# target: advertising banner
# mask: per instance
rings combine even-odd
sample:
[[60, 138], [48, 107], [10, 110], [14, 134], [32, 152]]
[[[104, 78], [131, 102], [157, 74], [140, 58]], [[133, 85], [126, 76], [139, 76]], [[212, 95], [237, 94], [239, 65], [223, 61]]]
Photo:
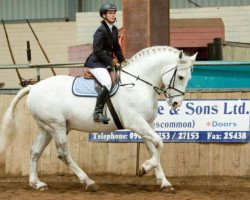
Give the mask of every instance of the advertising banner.
[[[168, 106], [165, 101], [158, 101], [158, 109], [157, 117], [154, 123], [154, 129], [162, 138], [164, 142], [205, 142], [228, 143], [244, 143], [250, 141], [250, 99], [242, 100], [233, 100], [218, 99], [214, 100], [185, 100], [181, 106], [175, 110]], [[140, 142], [142, 141], [141, 137], [129, 130], [122, 130], [120, 131], [116, 131], [109, 133], [89, 133], [89, 141], [108, 142]]]

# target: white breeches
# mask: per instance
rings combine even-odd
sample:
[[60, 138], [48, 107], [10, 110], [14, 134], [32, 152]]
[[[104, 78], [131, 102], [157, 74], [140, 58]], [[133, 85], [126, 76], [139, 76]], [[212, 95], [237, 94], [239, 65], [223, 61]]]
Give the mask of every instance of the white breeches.
[[105, 68], [90, 68], [90, 71], [98, 81], [101, 85], [105, 86], [110, 92], [112, 84], [111, 78], [107, 69]]

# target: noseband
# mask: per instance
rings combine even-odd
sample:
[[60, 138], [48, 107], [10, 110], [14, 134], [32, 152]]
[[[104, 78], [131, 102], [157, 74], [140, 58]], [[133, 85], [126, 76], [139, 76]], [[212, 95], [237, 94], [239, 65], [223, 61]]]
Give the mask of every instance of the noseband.
[[[136, 76], [122, 69], [118, 69], [118, 70], [123, 72], [135, 78], [137, 79], [135, 80], [139, 80], [151, 86], [155, 91], [158, 95], [162, 95], [162, 94], [167, 98], [172, 98], [178, 96], [182, 96], [186, 93], [176, 88], [175, 87], [175, 81], [177, 70], [177, 65], [169, 70], [163, 73], [162, 77], [166, 74], [173, 70], [175, 70], [172, 76], [169, 84], [167, 88], [162, 89], [156, 86], [155, 86], [147, 81], [142, 79], [138, 76]], [[168, 89], [169, 90], [172, 89], [180, 93], [181, 94], [172, 95], [171, 97], [168, 93]], [[129, 84], [123, 84], [120, 86], [124, 86]], [[133, 82], [132, 85], [134, 86]], [[129, 85], [131, 85], [130, 83]]]

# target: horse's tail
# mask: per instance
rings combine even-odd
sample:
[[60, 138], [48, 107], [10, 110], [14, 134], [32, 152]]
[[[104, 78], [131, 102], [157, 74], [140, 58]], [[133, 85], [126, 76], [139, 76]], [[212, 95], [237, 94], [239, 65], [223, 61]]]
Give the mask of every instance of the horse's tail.
[[3, 119], [0, 130], [0, 153], [1, 153], [12, 143], [15, 138], [16, 134], [16, 126], [15, 115], [14, 110], [17, 104], [23, 96], [24, 96], [29, 93], [30, 90], [32, 86], [30, 85], [20, 90], [14, 98], [11, 103], [9, 107], [5, 113], [3, 117]]

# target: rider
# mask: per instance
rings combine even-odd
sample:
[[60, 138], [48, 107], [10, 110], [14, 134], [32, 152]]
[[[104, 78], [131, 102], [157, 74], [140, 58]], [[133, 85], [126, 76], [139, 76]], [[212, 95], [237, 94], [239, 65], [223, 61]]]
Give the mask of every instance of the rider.
[[[93, 39], [93, 51], [87, 60], [85, 64], [86, 67], [90, 68], [90, 71], [102, 86], [102, 88], [97, 98], [94, 114], [94, 122], [100, 122], [107, 123], [110, 119], [106, 117], [103, 113], [103, 109], [109, 95], [109, 91], [111, 90], [112, 83], [111, 78], [107, 69], [107, 68], [112, 67], [120, 67], [120, 63], [125, 61], [121, 48], [118, 42], [118, 31], [117, 26], [113, 25], [116, 20], [116, 13], [117, 9], [115, 5], [110, 3], [106, 3], [100, 7], [99, 11], [100, 15], [103, 19], [100, 26], [94, 34]], [[114, 53], [118, 60], [113, 58], [113, 53]]]

